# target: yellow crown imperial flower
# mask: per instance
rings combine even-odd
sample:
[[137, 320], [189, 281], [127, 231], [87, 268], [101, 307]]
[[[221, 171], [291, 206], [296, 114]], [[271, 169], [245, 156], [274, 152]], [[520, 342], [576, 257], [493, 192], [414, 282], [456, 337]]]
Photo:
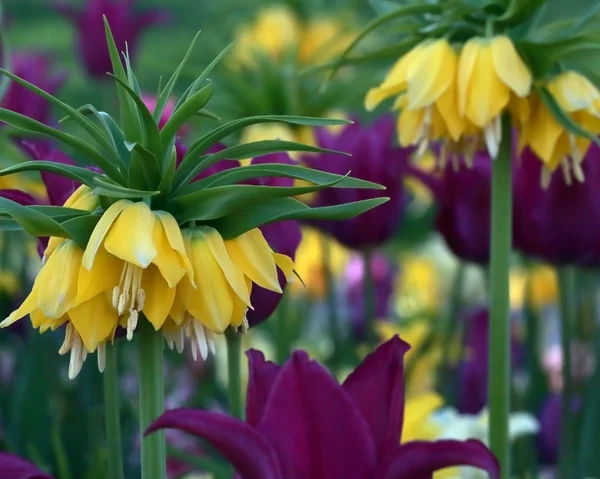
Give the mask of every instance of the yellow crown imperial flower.
[[[543, 162], [545, 167], [542, 171], [542, 184], [547, 187], [552, 172], [561, 164], [567, 182], [571, 182], [571, 171], [576, 179], [580, 182], [584, 181], [584, 175], [580, 165], [590, 144], [589, 139], [566, 130], [549, 110], [540, 97], [536, 95], [531, 100], [531, 116], [529, 122], [524, 125], [522, 137], [520, 139], [520, 147], [529, 146]], [[595, 134], [600, 133], [600, 92], [587, 78], [573, 71], [565, 71], [557, 76], [548, 83], [548, 91], [554, 98], [560, 108], [576, 123], [585, 130]]]

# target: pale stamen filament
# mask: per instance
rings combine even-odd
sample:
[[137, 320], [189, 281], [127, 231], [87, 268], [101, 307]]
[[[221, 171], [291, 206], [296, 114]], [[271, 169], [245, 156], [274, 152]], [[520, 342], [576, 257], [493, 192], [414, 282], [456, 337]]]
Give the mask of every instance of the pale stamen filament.
[[561, 160], [561, 165], [563, 174], [566, 184], [570, 186], [572, 184], [572, 180], [571, 169], [568, 158], [563, 158], [562, 162]]
[[181, 328], [176, 332], [172, 332], [164, 333], [165, 338], [170, 349], [176, 346], [177, 351], [181, 353], [184, 349], [184, 337], [189, 338], [190, 342], [192, 356], [195, 362], [199, 356], [204, 360], [208, 359], [209, 354], [216, 354], [216, 347], [213, 333], [200, 322], [186, 311]]
[[106, 364], [106, 343], [103, 343], [98, 345], [96, 353], [97, 353], [97, 359], [98, 369], [100, 373], [104, 372]]
[[125, 261], [122, 271], [119, 285], [114, 287], [112, 294], [112, 305], [116, 308], [119, 315], [123, 315], [128, 309], [129, 315], [127, 322], [127, 339], [131, 340], [138, 323], [139, 313], [143, 309], [145, 301], [145, 291], [141, 288], [142, 282], [143, 268]]
[[73, 337], [72, 344], [69, 367], [68, 376], [71, 380], [75, 378], [80, 372], [82, 368], [84, 362], [87, 356], [87, 351], [84, 346], [80, 336], [74, 331]]

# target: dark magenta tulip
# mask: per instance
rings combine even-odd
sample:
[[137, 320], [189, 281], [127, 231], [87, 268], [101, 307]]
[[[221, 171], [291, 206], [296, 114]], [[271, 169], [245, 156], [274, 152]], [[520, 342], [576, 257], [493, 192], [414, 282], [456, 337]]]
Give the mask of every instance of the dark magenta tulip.
[[282, 366], [266, 361], [260, 352], [249, 351], [250, 367], [246, 409], [246, 422], [216, 412], [188, 409], [168, 410], [150, 426], [146, 434], [162, 429], [178, 429], [200, 437], [208, 441], [229, 460], [243, 479], [429, 479], [435, 471], [447, 467], [468, 465], [486, 470], [493, 479], [499, 478], [499, 466], [491, 452], [481, 443], [474, 440], [464, 441], [444, 440], [433, 442], [418, 441], [400, 445], [404, 411], [404, 374], [403, 357], [410, 346], [395, 337], [367, 356], [341, 386], [318, 362], [311, 360], [305, 352], [298, 351]]
[[55, 8], [71, 21], [77, 30], [79, 51], [81, 59], [87, 71], [91, 76], [99, 78], [109, 78], [106, 74], [113, 71], [106, 41], [103, 16], [108, 20], [118, 51], [126, 52], [126, 44], [131, 60], [134, 57], [140, 37], [145, 30], [152, 26], [164, 23], [169, 19], [165, 11], [159, 9], [149, 10], [138, 13], [134, 12], [135, 0], [87, 0], [84, 8], [80, 11], [63, 1], [55, 1]]
[[3, 479], [54, 479], [52, 476], [42, 471], [35, 465], [15, 455], [4, 452], [0, 452], [0, 476]]
[[383, 117], [368, 127], [357, 122], [347, 126], [339, 133], [335, 134], [324, 128], [317, 129], [316, 134], [317, 142], [320, 147], [350, 153], [350, 157], [332, 153], [325, 153], [303, 156], [302, 161], [308, 166], [317, 170], [344, 175], [350, 172], [353, 177], [378, 183], [386, 187], [385, 192], [375, 190], [331, 188], [319, 192], [315, 195], [314, 206], [324, 207], [384, 196], [390, 197], [390, 201], [354, 218], [340, 221], [317, 221], [313, 224], [333, 236], [341, 243], [351, 248], [360, 250], [367, 248], [380, 246], [392, 237], [400, 225], [408, 198], [404, 185], [404, 180], [409, 173], [411, 150], [393, 146], [397, 135], [393, 118]]

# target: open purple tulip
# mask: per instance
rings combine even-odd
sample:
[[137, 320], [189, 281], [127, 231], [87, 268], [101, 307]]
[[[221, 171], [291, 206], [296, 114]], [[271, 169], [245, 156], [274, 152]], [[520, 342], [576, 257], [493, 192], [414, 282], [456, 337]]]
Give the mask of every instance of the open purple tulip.
[[121, 51], [126, 51], [126, 43], [130, 58], [134, 56], [139, 39], [144, 30], [154, 25], [163, 23], [169, 18], [163, 10], [148, 10], [139, 14], [134, 13], [135, 0], [87, 0], [85, 8], [80, 12], [62, 1], [55, 3], [55, 7], [73, 23], [78, 32], [79, 38], [78, 42], [81, 59], [87, 71], [91, 76], [99, 78], [108, 78], [107, 72], [112, 72], [112, 67], [104, 30], [103, 16], [106, 16], [111, 28], [117, 49]]
[[[351, 157], [330, 153], [323, 153], [316, 155], [307, 155], [302, 158], [303, 163], [314, 169], [344, 175], [350, 171], [353, 177], [378, 183], [386, 187], [385, 195], [390, 197], [390, 201], [352, 219], [340, 221], [314, 221], [314, 225], [335, 237], [339, 242], [351, 248], [360, 250], [366, 248], [379, 246], [391, 238], [400, 225], [408, 199], [404, 184], [404, 179], [408, 173], [411, 150], [395, 147], [396, 130], [394, 120], [389, 117], [384, 117], [369, 126], [364, 126], [357, 122], [347, 126], [337, 135], [323, 128], [316, 129], [317, 142], [320, 147], [350, 153]], [[365, 189], [347, 189], [332, 188], [317, 192], [314, 206], [320, 207], [373, 198], [381, 196], [377, 191]]]
[[396, 336], [370, 353], [341, 386], [318, 362], [310, 360], [306, 352], [298, 351], [282, 366], [266, 361], [260, 352], [249, 351], [250, 369], [246, 410], [246, 422], [216, 412], [188, 409], [168, 410], [150, 426], [146, 434], [162, 429], [179, 429], [207, 440], [230, 461], [242, 479], [429, 479], [435, 471], [447, 467], [467, 465], [484, 469], [495, 479], [499, 477], [499, 465], [490, 451], [481, 443], [474, 440], [464, 441], [444, 440], [433, 442], [411, 442], [400, 445], [404, 411], [404, 379], [403, 356], [410, 347]]
[[[54, 66], [51, 58], [42, 54], [30, 52], [21, 52], [15, 54], [12, 59], [12, 65], [11, 72], [55, 96], [66, 80], [66, 72], [54, 71]], [[48, 101], [19, 84], [12, 81], [0, 105], [4, 108], [24, 115], [46, 124], [51, 122], [51, 105]]]
[[522, 163], [516, 173], [514, 182], [515, 224], [514, 242], [515, 248], [526, 254], [557, 265], [571, 264], [590, 265], [600, 265], [600, 148], [592, 143], [581, 166], [586, 179], [582, 184], [573, 178], [569, 185], [561, 171], [555, 172], [552, 176], [548, 188], [544, 189], [540, 183], [542, 163], [529, 149], [522, 154]]

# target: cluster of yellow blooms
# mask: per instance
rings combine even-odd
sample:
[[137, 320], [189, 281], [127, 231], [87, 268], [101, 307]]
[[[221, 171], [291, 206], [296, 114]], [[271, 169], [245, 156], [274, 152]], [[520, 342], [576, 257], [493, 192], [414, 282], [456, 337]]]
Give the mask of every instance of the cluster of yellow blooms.
[[600, 133], [600, 93], [590, 81], [575, 71], [564, 71], [543, 85], [534, 84], [531, 72], [508, 36], [498, 35], [491, 38], [472, 38], [463, 45], [459, 51], [445, 39], [429, 40], [416, 45], [396, 62], [380, 85], [370, 90], [365, 99], [366, 109], [372, 110], [385, 99], [395, 97], [394, 109], [399, 110], [398, 135], [402, 146], [416, 145], [421, 155], [427, 150], [431, 141], [443, 140], [440, 162], [445, 163], [454, 152], [464, 154], [468, 163], [476, 152], [484, 143], [493, 159], [497, 155], [502, 134], [501, 117], [506, 111], [511, 114], [514, 128], [519, 132], [519, 149], [530, 147], [545, 165], [542, 182], [547, 184], [551, 172], [561, 165], [568, 180], [573, 175], [578, 181], [584, 181], [580, 164], [591, 140], [566, 131], [541, 99], [539, 87], [546, 88], [558, 105], [572, 120], [590, 133]]
[[[97, 352], [99, 370], [104, 369], [106, 343], [113, 340], [118, 326], [126, 329], [127, 339], [131, 340], [142, 313], [157, 331], [161, 331], [170, 347], [182, 352], [185, 337], [190, 339], [193, 356], [205, 358], [215, 349], [213, 334], [223, 333], [227, 328], [247, 330], [246, 311], [251, 307], [250, 296], [253, 283], [281, 294], [277, 266], [290, 278], [293, 274], [293, 261], [289, 257], [273, 252], [259, 229], [254, 229], [234, 239], [224, 240], [217, 230], [204, 225], [181, 230], [173, 215], [163, 211], [152, 211], [146, 203], [118, 200], [106, 210], [95, 227], [84, 251], [74, 241], [52, 237], [44, 254], [44, 264], [28, 297], [0, 326], [5, 327], [30, 313], [33, 326], [43, 332], [67, 324], [64, 343], [59, 352], [63, 354], [70, 352], [69, 378], [74, 378], [79, 372], [88, 353]], [[99, 207], [98, 198], [87, 186], [81, 186], [65, 203], [66, 207], [90, 211]]]

